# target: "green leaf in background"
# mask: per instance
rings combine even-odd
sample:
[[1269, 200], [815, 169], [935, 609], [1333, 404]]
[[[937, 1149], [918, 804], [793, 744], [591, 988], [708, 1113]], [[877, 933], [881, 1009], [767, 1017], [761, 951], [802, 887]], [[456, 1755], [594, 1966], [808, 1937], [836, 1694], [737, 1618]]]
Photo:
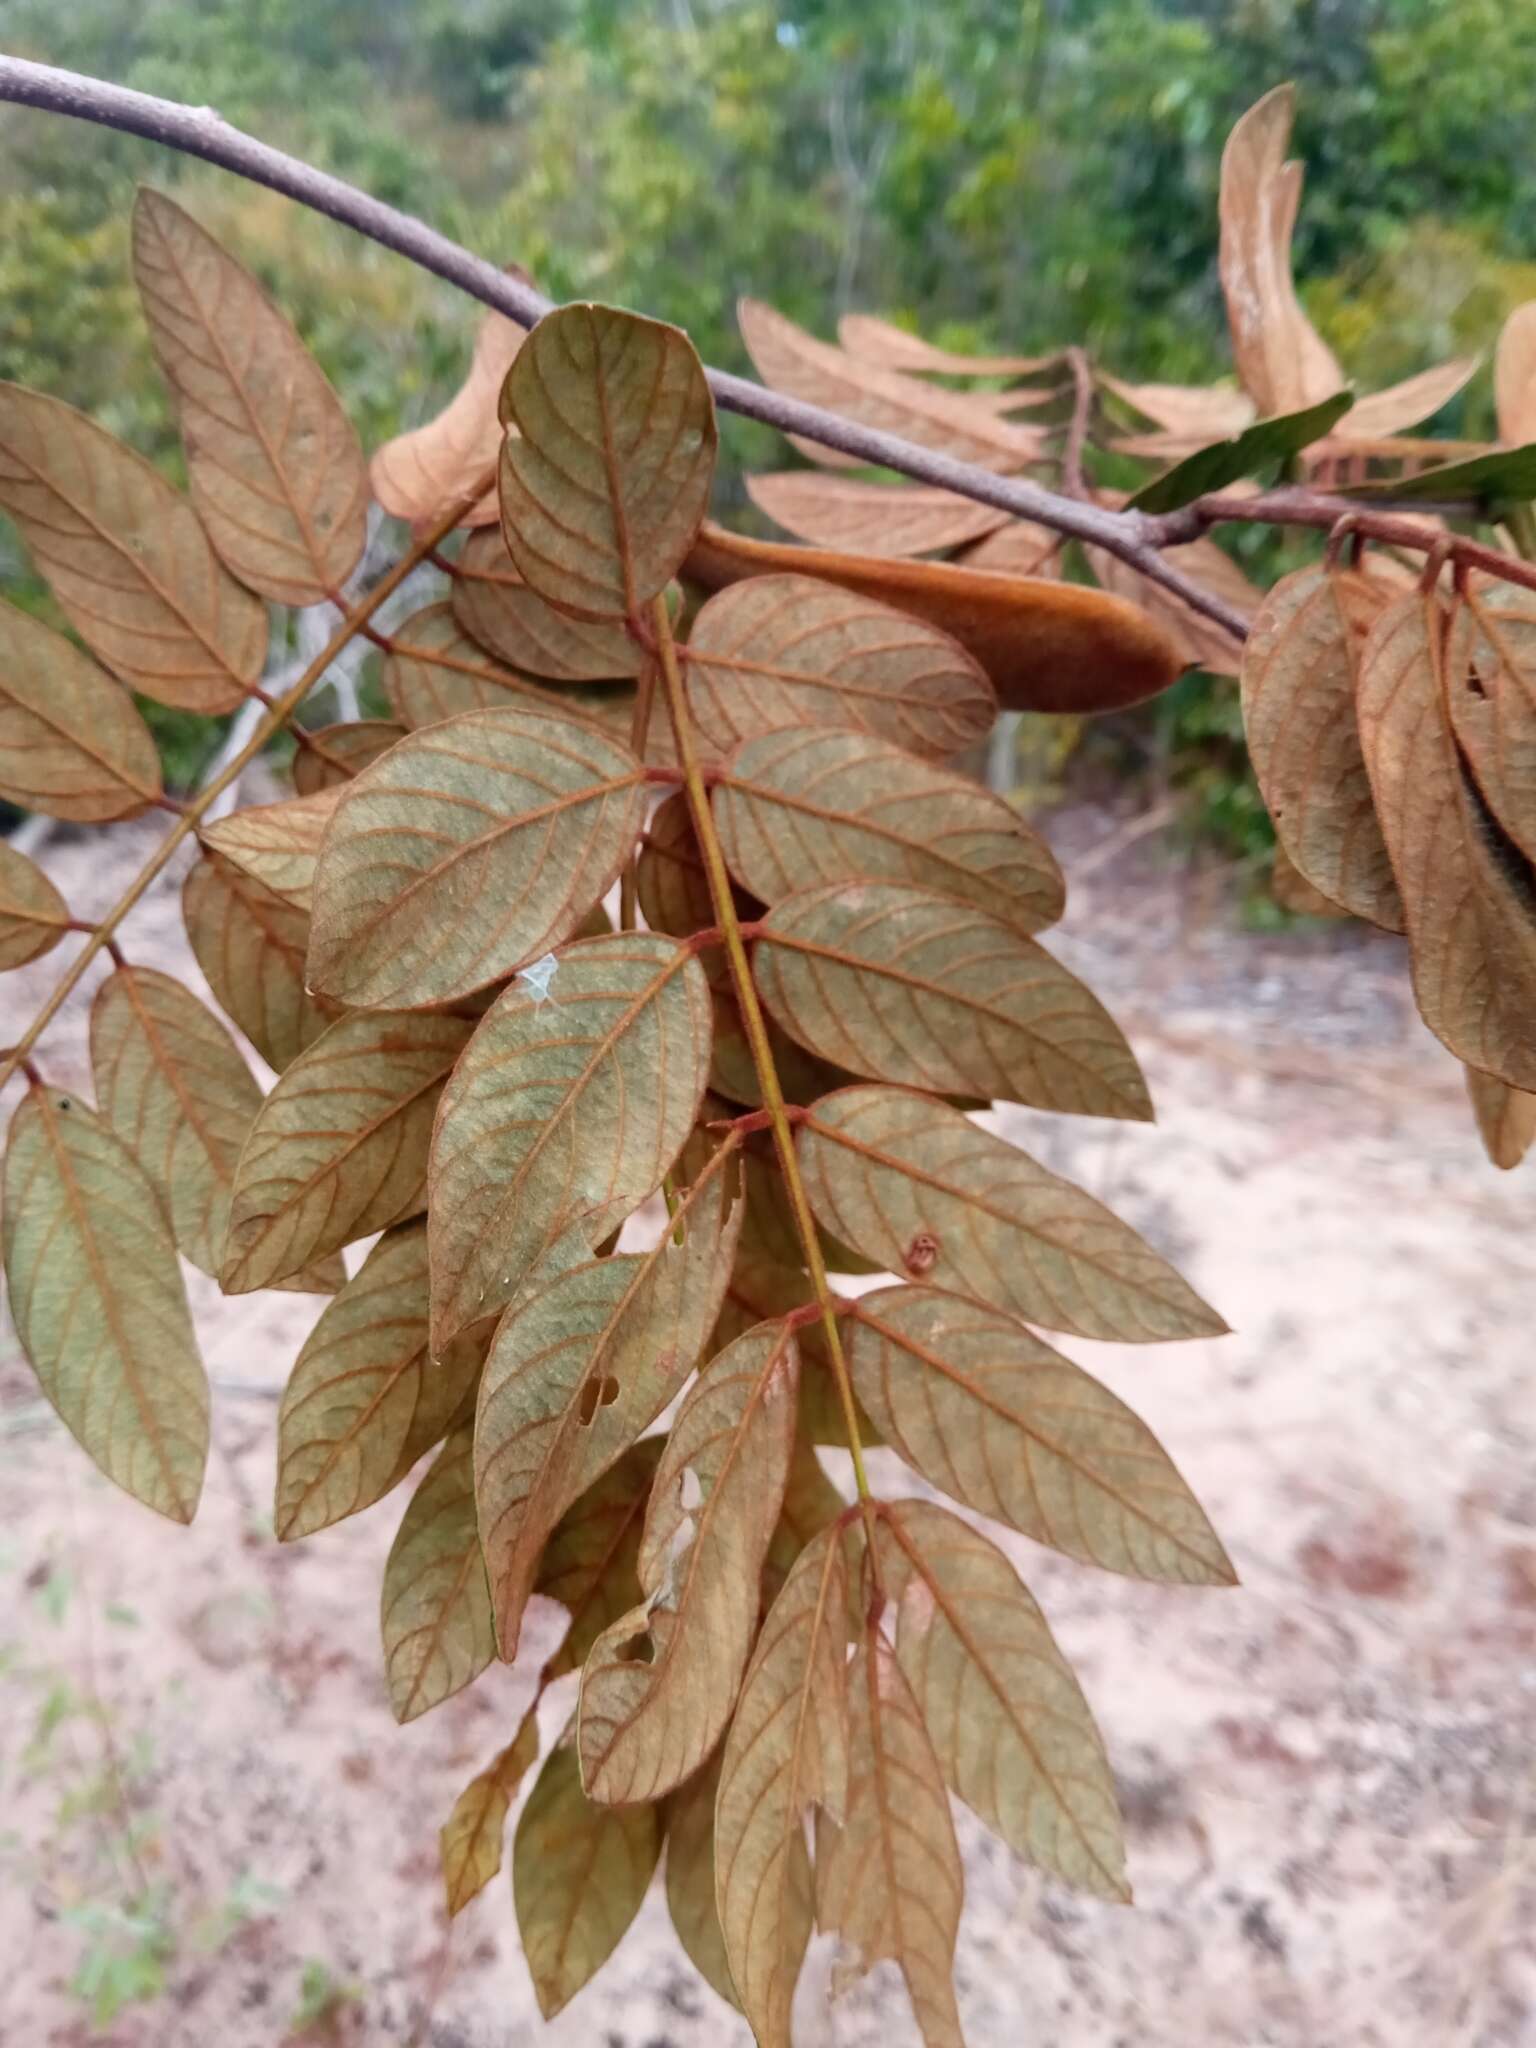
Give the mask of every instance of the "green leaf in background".
[[1151, 513], [1170, 512], [1204, 495], [1251, 476], [1259, 468], [1282, 463], [1325, 435], [1352, 408], [1354, 394], [1346, 389], [1310, 407], [1258, 421], [1235, 436], [1199, 450], [1141, 488], [1128, 500], [1130, 508]]

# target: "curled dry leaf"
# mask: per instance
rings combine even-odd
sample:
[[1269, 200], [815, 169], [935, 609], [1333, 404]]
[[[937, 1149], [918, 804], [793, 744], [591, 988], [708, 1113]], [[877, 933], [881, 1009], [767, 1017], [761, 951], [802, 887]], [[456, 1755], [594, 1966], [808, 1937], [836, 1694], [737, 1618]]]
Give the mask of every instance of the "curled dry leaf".
[[1536, 440], [1536, 301], [1528, 301], [1511, 312], [1500, 334], [1494, 361], [1494, 395], [1500, 440], [1507, 446], [1519, 446]]
[[326, 1028], [333, 1014], [308, 994], [303, 983], [310, 923], [304, 911], [228, 861], [207, 854], [188, 872], [182, 894], [183, 919], [192, 951], [219, 1004], [273, 1069], [281, 1073]]
[[746, 736], [790, 724], [836, 726], [879, 734], [924, 757], [946, 758], [984, 736], [997, 709], [986, 676], [972, 657], [948, 635], [880, 603], [806, 577], [773, 575], [750, 579], [720, 592], [701, 609], [683, 654], [688, 697], [700, 744], [708, 752], [721, 755]]
[[274, 1528], [279, 1541], [294, 1541], [366, 1508], [389, 1492], [471, 1407], [487, 1343], [479, 1332], [460, 1339], [434, 1358], [429, 1343], [427, 1224], [422, 1218], [387, 1230], [325, 1310], [300, 1352], [283, 1394], [278, 1417]]
[[560, 308], [539, 323], [514, 361], [501, 394], [501, 418], [519, 430], [501, 449], [500, 488], [504, 536], [515, 567], [531, 589], [579, 619], [634, 618], [669, 582], [692, 546], [709, 499], [717, 438], [712, 398], [693, 345], [678, 328], [606, 307], [578, 304]]
[[781, 1508], [795, 1432], [799, 1363], [793, 1330], [781, 1321], [747, 1332], [707, 1367], [683, 1399], [653, 1484], [639, 1557], [642, 1600], [595, 1641], [583, 1670], [576, 1742], [588, 1796], [615, 1805], [655, 1798], [676, 1788], [705, 1762], [730, 1719], [755, 1631], [760, 1574]]
[[314, 890], [316, 867], [324, 837], [343, 791], [339, 785], [275, 803], [244, 808], [201, 828], [201, 842], [242, 874], [308, 915]]
[[999, 472], [1013, 472], [1040, 458], [1046, 444], [1043, 430], [1010, 422], [970, 404], [966, 397], [858, 358], [812, 336], [774, 308], [745, 297], [737, 302], [738, 322], [747, 350], [766, 384], [789, 395], [829, 409], [864, 426], [889, 432], [957, 459]]
[[804, 471], [746, 476], [747, 495], [767, 516], [797, 538], [823, 547], [890, 556], [918, 555], [959, 546], [987, 535], [1007, 522], [1007, 513], [941, 489], [883, 485]]
[[1536, 1094], [1514, 1089], [1492, 1076], [1467, 1067], [1463, 1071], [1480, 1138], [1490, 1161], [1501, 1170], [1510, 1170], [1521, 1163], [1536, 1136]]
[[78, 1097], [51, 1088], [32, 1087], [10, 1122], [0, 1219], [10, 1311], [23, 1349], [64, 1425], [111, 1480], [156, 1511], [178, 1522], [191, 1522], [201, 1490], [209, 1436], [208, 1390], [168, 1222], [152, 1182], [127, 1148]]
[[1413, 592], [1380, 613], [1362, 654], [1358, 700], [1360, 736], [1377, 810], [1404, 904], [1416, 1002], [1427, 1025], [1460, 1059], [1519, 1089], [1536, 1091], [1536, 891], [1529, 862], [1500, 828], [1463, 763], [1451, 726], [1443, 661], [1446, 624], [1439, 598]]
[[490, 1598], [475, 1517], [472, 1430], [467, 1424], [450, 1435], [411, 1499], [386, 1562], [381, 1601], [381, 1628], [387, 1684], [395, 1720], [405, 1724], [464, 1688], [494, 1659], [495, 1647]]
[[1067, 1113], [1151, 1119], [1151, 1106], [1139, 1068], [1121, 1032], [1094, 996], [1036, 943], [971, 907], [920, 889], [854, 881], [787, 896], [762, 921], [752, 966], [763, 999], [781, 1026], [808, 1049], [870, 1079], [985, 1099], [1001, 1097]]
[[466, 378], [447, 406], [430, 420], [382, 445], [371, 458], [369, 474], [375, 496], [385, 511], [424, 530], [483, 482], [488, 486], [460, 523], [471, 528], [495, 525], [500, 511], [493, 477], [504, 434], [497, 414], [500, 390], [525, 337], [525, 330], [501, 313], [489, 311], [480, 321]]
[[425, 1206], [428, 1147], [439, 1092], [471, 1033], [470, 1023], [450, 1016], [407, 1012], [342, 1016], [289, 1066], [262, 1105], [239, 1160], [220, 1280], [227, 1293], [249, 1292], [271, 1284], [354, 1241], [413, 1215]]
[[529, 1275], [498, 1328], [481, 1382], [475, 1436], [477, 1501], [502, 1656], [512, 1657], [544, 1543], [572, 1502], [631, 1445], [671, 1400], [694, 1367], [718, 1315], [740, 1228], [740, 1210], [723, 1157], [720, 1168], [703, 1173], [679, 1203], [673, 1225], [647, 1253], [590, 1256], [578, 1231], [559, 1243]]
[[449, 1001], [492, 983], [568, 936], [616, 879], [638, 831], [643, 809], [643, 769], [626, 748], [585, 723], [520, 708], [471, 712], [408, 736], [340, 792], [316, 870], [309, 975], [312, 987], [359, 1007], [420, 1006]]
[[[987, 674], [1002, 708], [1043, 712], [1091, 713], [1120, 709], [1162, 692], [1186, 670], [1186, 656], [1164, 628], [1127, 600], [1108, 592], [1051, 578], [1005, 575], [959, 563], [897, 560], [746, 539], [707, 524], [687, 563], [688, 575], [711, 589], [781, 572], [823, 581], [921, 620], [959, 643]], [[887, 719], [878, 728], [915, 751], [939, 754], [959, 746], [922, 745]], [[787, 722], [803, 722], [807, 712], [799, 708]], [[707, 727], [705, 710], [695, 705], [701, 727]]]
[[528, 1711], [513, 1740], [488, 1767], [464, 1787], [440, 1833], [440, 1857], [444, 1879], [447, 1913], [454, 1918], [488, 1884], [501, 1868], [503, 1839], [511, 1802], [538, 1753], [538, 1726], [533, 1710]]
[[325, 375], [290, 323], [250, 273], [174, 202], [152, 189], [140, 188], [133, 214], [134, 271], [157, 359], [175, 398], [193, 501], [218, 554], [244, 585], [277, 603], [300, 606], [318, 603], [345, 584], [361, 557], [366, 542], [367, 474], [357, 436]]
[[883, 1505], [879, 1529], [886, 1595], [896, 1611], [896, 1654], [947, 1783], [1010, 1847], [1069, 1884], [1115, 1902], [1129, 1902], [1124, 1845], [1112, 1773], [1087, 1701], [1037, 1605], [1002, 1552], [970, 1526], [940, 1506], [908, 1499]]
[[848, 1797], [848, 1712], [845, 1676], [848, 1588], [843, 1543], [831, 1529], [811, 1541], [799, 1555], [764, 1623], [747, 1672], [723, 1753], [715, 1816], [716, 1901], [730, 1976], [761, 2048], [789, 2048], [792, 1998], [810, 1936], [813, 1917], [811, 1868], [803, 1829], [806, 1810], [819, 1806], [841, 1822]]
[[1005, 1314], [926, 1287], [896, 1287], [858, 1296], [846, 1345], [853, 1382], [882, 1435], [923, 1477], [955, 1499], [1071, 1556], [1129, 1576], [1185, 1584], [1233, 1584], [1233, 1570], [1206, 1516], [1149, 1429], [1116, 1396]]
[[1355, 706], [1361, 656], [1370, 627], [1392, 595], [1390, 588], [1371, 576], [1313, 565], [1282, 578], [1266, 596], [1242, 656], [1242, 698], [1245, 730], [1254, 769], [1282, 846], [1301, 875], [1330, 901], [1388, 930], [1403, 930], [1403, 909], [1360, 745]]
[[731, 1977], [715, 1897], [714, 1814], [724, 1753], [718, 1748], [708, 1764], [668, 1799], [666, 1818], [666, 1895], [672, 1924], [690, 1961], [720, 1997], [739, 2009], [740, 2003]]
[[0, 799], [55, 817], [88, 824], [135, 816], [161, 796], [161, 768], [152, 736], [125, 690], [62, 636], [9, 604], [0, 604]]
[[895, 1087], [855, 1087], [821, 1099], [797, 1134], [797, 1147], [808, 1196], [820, 1224], [885, 1269], [972, 1297], [1051, 1329], [1116, 1342], [1157, 1342], [1223, 1334], [1225, 1324], [1139, 1235], [1088, 1194], [1044, 1168], [1016, 1146], [985, 1131], [955, 1108]]
[[1455, 738], [1482, 794], [1503, 829], [1529, 859], [1536, 858], [1536, 591], [1480, 577], [1469, 579], [1451, 616], [1445, 653], [1446, 701]]
[[525, 583], [516, 569], [499, 528], [471, 535], [457, 563], [452, 594], [454, 616], [473, 641], [503, 662], [534, 677], [565, 683], [579, 683], [634, 676], [642, 666], [643, 651], [620, 622], [583, 620], [567, 616]]
[[0, 972], [20, 967], [49, 953], [70, 927], [70, 914], [67, 904], [47, 876], [31, 860], [4, 842], [0, 842]]
[[91, 1009], [90, 1044], [93, 1076], [100, 1114], [138, 1159], [161, 1195], [178, 1249], [203, 1272], [217, 1276], [239, 1156], [263, 1097], [226, 1027], [183, 984], [151, 968], [122, 967], [100, 985]]
[[817, 883], [857, 878], [909, 883], [971, 903], [1026, 934], [1055, 922], [1064, 907], [1065, 885], [1048, 847], [1009, 804], [967, 779], [925, 762], [873, 735], [810, 726], [785, 728], [744, 741], [725, 761], [711, 799], [721, 844], [734, 875], [765, 904]]
[[1024, 356], [978, 356], [942, 349], [907, 331], [873, 315], [845, 314], [838, 323], [839, 340], [847, 352], [869, 363], [898, 370], [979, 376], [1032, 374], [1059, 361], [1058, 355]]
[[816, 1816], [816, 1924], [848, 1942], [860, 1974], [886, 1958], [896, 1961], [902, 1973], [926, 2048], [964, 2048], [953, 1986], [953, 1963], [964, 1889], [962, 1866], [942, 1774], [923, 1717], [892, 1648], [875, 1625], [868, 1625], [848, 1671], [849, 1747], [847, 1808], [840, 1825], [823, 1810]]
[[663, 1836], [661, 1812], [656, 1806], [606, 1807], [589, 1802], [582, 1790], [574, 1749], [561, 1745], [546, 1760], [516, 1827], [513, 1859], [514, 1900], [524, 1953], [543, 2017], [550, 2020], [581, 1990], [612, 1952], [637, 1913], [659, 1860]]
[[345, 784], [405, 736], [406, 726], [386, 720], [370, 719], [332, 725], [310, 731], [307, 736], [312, 745], [300, 745], [292, 762], [295, 791], [302, 797]]
[[566, 1606], [570, 1622], [564, 1639], [545, 1669], [545, 1682], [581, 1668], [593, 1643], [617, 1616], [635, 1605], [640, 1597], [638, 1561], [648, 1499], [665, 1440], [659, 1434], [636, 1442], [576, 1500], [559, 1521], [543, 1549], [534, 1591]]
[[71, 624], [101, 661], [130, 686], [167, 705], [210, 715], [233, 710], [260, 679], [267, 645], [267, 621], [261, 601], [235, 581], [217, 557], [194, 511], [144, 459], [73, 408], [49, 396], [0, 382], [0, 508], [9, 514]]
[[485, 1015], [443, 1095], [431, 1144], [431, 1213], [434, 1337], [439, 1344], [467, 1325], [503, 1307], [539, 1256], [565, 1231], [578, 1226], [590, 1247], [599, 1243], [661, 1183], [693, 1126], [709, 1070], [710, 1006], [703, 971], [685, 945], [661, 933], [617, 933], [576, 942], [562, 949], [542, 989], [514, 983]]

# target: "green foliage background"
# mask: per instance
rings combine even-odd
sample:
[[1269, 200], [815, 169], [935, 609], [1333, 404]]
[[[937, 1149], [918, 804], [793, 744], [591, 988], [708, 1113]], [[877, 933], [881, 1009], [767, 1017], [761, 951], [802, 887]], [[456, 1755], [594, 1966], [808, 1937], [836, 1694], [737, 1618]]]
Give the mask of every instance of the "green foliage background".
[[[738, 292], [764, 296], [821, 333], [848, 307], [881, 311], [951, 345], [1036, 350], [1075, 339], [1127, 376], [1198, 381], [1230, 370], [1215, 270], [1215, 205], [1221, 144], [1234, 117], [1281, 78], [1300, 85], [1297, 149], [1310, 166], [1296, 253], [1310, 312], [1365, 389], [1465, 348], [1487, 348], [1504, 314], [1536, 288], [1536, 8], [1497, 0], [785, 0], [87, 0], [0, 0], [0, 47], [203, 105], [414, 210], [495, 260], [521, 260], [553, 295], [597, 296], [681, 321], [710, 361], [746, 370], [732, 315]], [[282, 200], [130, 141], [25, 110], [0, 109], [0, 373], [66, 396], [174, 468], [175, 445], [127, 273], [127, 218], [134, 181], [167, 184], [279, 290], [372, 442], [432, 411], [459, 376], [475, 312], [442, 286]], [[1202, 685], [1158, 713], [1157, 747], [1206, 781], [1210, 817], [1239, 846], [1263, 833], [1262, 812], [1230, 785], [1241, 757], [1229, 686]], [[737, 510], [741, 465], [778, 460], [774, 436], [731, 421], [723, 469], [725, 510]], [[1492, 431], [1486, 372], [1443, 421], [1458, 434]]]

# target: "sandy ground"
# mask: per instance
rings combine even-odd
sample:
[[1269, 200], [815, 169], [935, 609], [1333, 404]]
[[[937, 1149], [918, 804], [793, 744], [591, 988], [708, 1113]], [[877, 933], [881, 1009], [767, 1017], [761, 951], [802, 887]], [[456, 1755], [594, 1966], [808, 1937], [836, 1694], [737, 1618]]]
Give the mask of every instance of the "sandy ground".
[[[1017, 1541], [1010, 1546], [1082, 1675], [1122, 1782], [1136, 1909], [1079, 1901], [1015, 1862], [961, 1812], [970, 1893], [958, 1958], [960, 2001], [971, 2047], [1483, 2048], [1536, 2041], [1531, 1832], [1536, 1661], [1536, 1410], [1530, 1391], [1536, 1255], [1530, 1178], [1495, 1174], [1475, 1144], [1455, 1067], [1411, 1019], [1394, 942], [1333, 931], [1265, 940], [1236, 931], [1221, 896], [1160, 863], [1154, 840], [1094, 866], [1103, 817], [1063, 819], [1058, 844], [1088, 871], [1059, 947], [1115, 1006], [1144, 1059], [1160, 1109], [1156, 1128], [1098, 1126], [1009, 1111], [1007, 1131], [1111, 1201], [1178, 1261], [1235, 1327], [1222, 1341], [1147, 1349], [1069, 1346], [1152, 1422], [1208, 1506], [1243, 1577], [1231, 1593], [1168, 1591], [1093, 1573]], [[197, 1525], [178, 1531], [110, 1491], [52, 1420], [9, 1339], [0, 1340], [0, 1583], [6, 1594], [0, 1637], [0, 2042], [145, 2048], [266, 2048], [293, 2039], [465, 2048], [683, 2048], [746, 2041], [745, 2028], [682, 1963], [658, 1890], [595, 1985], [545, 2030], [520, 1958], [505, 1875], [447, 1932], [439, 1900], [435, 1834], [461, 1784], [505, 1741], [529, 1688], [522, 1669], [495, 1668], [467, 1695], [402, 1731], [387, 1713], [377, 1647], [377, 1582], [405, 1496], [291, 1549], [271, 1540], [274, 1398], [319, 1304], [280, 1294], [228, 1305], [192, 1276], [216, 1398], [216, 1448]], [[912, 2040], [900, 1995], [882, 1970], [833, 2010], [819, 1949], [802, 1992], [806, 2048]], [[162, 1990], [93, 2034], [80, 1973], [138, 1939], [161, 1951]], [[44, 858], [81, 915], [114, 893], [101, 846], [58, 839]], [[145, 905], [129, 955], [169, 966], [185, 961], [170, 893]], [[8, 981], [0, 1035], [50, 981], [58, 957]], [[139, 1866], [155, 1900], [147, 1937], [113, 1918]], [[50, 1073], [84, 1078], [78, 1019], [51, 1041]], [[336, 1988], [328, 2029], [295, 2033], [308, 1975], [311, 2005]], [[881, 1486], [906, 1485], [878, 1453]]]

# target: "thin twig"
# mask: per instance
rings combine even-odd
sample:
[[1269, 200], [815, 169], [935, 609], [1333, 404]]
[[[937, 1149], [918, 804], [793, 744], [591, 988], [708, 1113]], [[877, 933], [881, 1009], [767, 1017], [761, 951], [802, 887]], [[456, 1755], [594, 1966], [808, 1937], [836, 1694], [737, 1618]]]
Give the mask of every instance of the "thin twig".
[[1085, 351], [1074, 345], [1066, 351], [1074, 389], [1074, 401], [1061, 456], [1061, 479], [1064, 489], [1071, 498], [1087, 501], [1090, 495], [1084, 472], [1083, 460], [1093, 402], [1093, 377]]

